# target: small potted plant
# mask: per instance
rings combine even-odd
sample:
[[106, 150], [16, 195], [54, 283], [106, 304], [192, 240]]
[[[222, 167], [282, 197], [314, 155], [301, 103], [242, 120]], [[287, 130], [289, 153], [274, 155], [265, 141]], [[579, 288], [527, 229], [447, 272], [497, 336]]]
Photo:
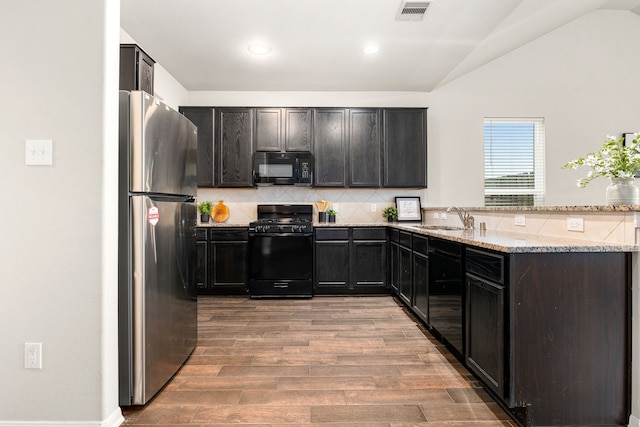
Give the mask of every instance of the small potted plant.
[[210, 201], [204, 201], [200, 203], [199, 203], [197, 207], [200, 214], [200, 217], [201, 223], [209, 223], [210, 219], [210, 215], [213, 207], [213, 203]]
[[331, 209], [327, 211], [328, 218], [328, 222], [333, 223], [337, 222], [336, 221], [336, 211], [332, 209]]
[[388, 222], [392, 222], [397, 219], [398, 215], [397, 207], [391, 206], [386, 208], [382, 211], [382, 216], [387, 219]]

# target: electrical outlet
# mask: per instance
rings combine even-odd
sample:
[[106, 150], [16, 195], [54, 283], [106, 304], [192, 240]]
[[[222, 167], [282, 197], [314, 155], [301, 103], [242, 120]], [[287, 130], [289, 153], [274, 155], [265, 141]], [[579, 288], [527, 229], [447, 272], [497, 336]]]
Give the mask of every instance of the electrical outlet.
[[443, 221], [444, 220], [448, 217], [447, 216], [446, 212], [442, 212], [440, 215], [440, 217]]
[[42, 343], [25, 343], [25, 361], [24, 361], [26, 369], [42, 369]]
[[433, 215], [434, 220], [435, 219], [439, 219], [439, 215], [436, 211]]
[[332, 208], [336, 213], [339, 212], [339, 205], [338, 203], [334, 203], [332, 207]]
[[519, 215], [514, 217], [514, 224], [517, 226], [526, 226], [526, 223], [525, 216], [521, 216]]
[[53, 140], [26, 140], [25, 147], [25, 165], [52, 165], [53, 149]]
[[583, 232], [584, 230], [584, 223], [583, 218], [567, 218], [567, 229], [568, 231], [572, 231]]
[[372, 203], [371, 206], [371, 212], [376, 212], [377, 208], [377, 207], [375, 203]]

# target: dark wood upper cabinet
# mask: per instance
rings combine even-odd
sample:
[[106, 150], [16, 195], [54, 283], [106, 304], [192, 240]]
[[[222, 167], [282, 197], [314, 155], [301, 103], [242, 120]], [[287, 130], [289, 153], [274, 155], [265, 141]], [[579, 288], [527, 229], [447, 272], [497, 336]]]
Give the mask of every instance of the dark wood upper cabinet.
[[347, 140], [346, 117], [347, 111], [341, 108], [331, 109], [319, 108], [321, 109], [314, 109], [313, 124], [313, 149], [315, 160], [315, 186], [322, 187], [344, 187], [346, 184], [346, 168]]
[[187, 117], [198, 128], [197, 147], [197, 183], [198, 187], [215, 187], [214, 176], [214, 109], [211, 107], [180, 107], [179, 111]]
[[384, 171], [383, 187], [412, 188], [427, 187], [427, 110], [413, 108], [399, 109], [385, 109], [383, 113], [384, 125], [384, 141], [383, 145]]
[[312, 129], [312, 113], [310, 108], [289, 108], [284, 110], [284, 145], [285, 151], [311, 151]]
[[255, 151], [311, 151], [311, 128], [312, 124], [310, 108], [255, 108]]
[[119, 90], [141, 90], [153, 95], [154, 87], [154, 65], [155, 61], [138, 46], [134, 44], [120, 44], [120, 63]]
[[216, 186], [221, 187], [253, 187], [252, 166], [253, 140], [253, 108], [221, 108], [216, 110], [216, 118], [215, 122], [216, 130], [215, 146], [216, 166]]
[[381, 187], [381, 132], [380, 128], [381, 122], [381, 111], [378, 109], [351, 109], [348, 111], [349, 123], [349, 163], [348, 187]]
[[278, 108], [257, 108], [255, 112], [255, 118], [256, 122], [255, 131], [255, 151], [281, 151], [282, 131], [282, 110]]
[[282, 152], [311, 151], [314, 156], [314, 186], [320, 187], [411, 188], [425, 188], [427, 180], [427, 110], [415, 108], [324, 108], [180, 107], [180, 111], [198, 127], [198, 187], [253, 187], [252, 172], [252, 156], [254, 152], [269, 151]]

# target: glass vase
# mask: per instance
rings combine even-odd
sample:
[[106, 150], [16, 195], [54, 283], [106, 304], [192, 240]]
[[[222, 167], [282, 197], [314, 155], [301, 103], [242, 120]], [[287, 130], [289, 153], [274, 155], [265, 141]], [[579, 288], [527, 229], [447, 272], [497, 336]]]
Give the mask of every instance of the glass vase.
[[639, 203], [640, 195], [640, 190], [635, 184], [634, 178], [611, 178], [611, 183], [606, 190], [606, 203], [609, 205], [636, 205]]

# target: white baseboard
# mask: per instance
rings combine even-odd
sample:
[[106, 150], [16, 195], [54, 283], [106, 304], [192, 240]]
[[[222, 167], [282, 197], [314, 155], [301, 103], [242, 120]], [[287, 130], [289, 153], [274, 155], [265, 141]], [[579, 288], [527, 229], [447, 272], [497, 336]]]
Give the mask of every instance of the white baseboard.
[[81, 427], [119, 427], [125, 420], [119, 407], [105, 420], [101, 421], [6, 421], [0, 420], [0, 427], [60, 427], [64, 426]]
[[640, 419], [633, 415], [630, 416], [628, 427], [640, 427]]

